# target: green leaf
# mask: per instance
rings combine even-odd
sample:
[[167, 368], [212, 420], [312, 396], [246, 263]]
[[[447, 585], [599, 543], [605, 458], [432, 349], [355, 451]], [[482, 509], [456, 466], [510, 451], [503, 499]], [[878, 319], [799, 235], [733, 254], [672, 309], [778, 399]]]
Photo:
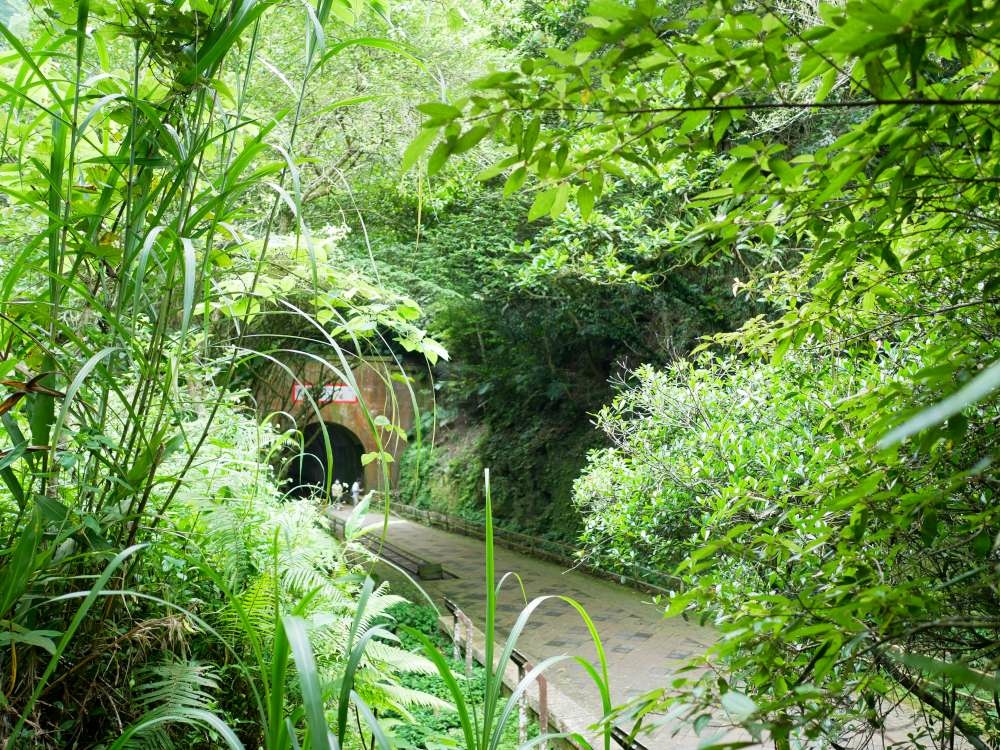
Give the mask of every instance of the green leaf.
[[525, 131], [520, 146], [520, 152], [527, 163], [529, 161], [540, 133], [541, 123], [540, 119], [537, 117], [532, 119]]
[[309, 640], [305, 621], [299, 617], [285, 616], [283, 620], [283, 632], [291, 649], [294, 660], [307, 722], [309, 727], [310, 749], [315, 750], [333, 750], [328, 740], [328, 726], [325, 716], [323, 692], [320, 685], [320, 677], [313, 650]]
[[523, 186], [527, 175], [527, 170], [523, 166], [514, 170], [508, 177], [504, 184], [503, 193], [504, 197], [509, 197]]
[[432, 102], [419, 105], [415, 109], [436, 119], [444, 118], [445, 119], [453, 119], [461, 116], [461, 111], [457, 108], [449, 104], [438, 102]]
[[490, 131], [490, 128], [484, 125], [480, 125], [468, 130], [459, 137], [451, 153], [459, 154], [469, 150], [479, 143]]
[[891, 249], [888, 245], [884, 245], [881, 250], [881, 256], [890, 269], [896, 272], [901, 272], [902, 267], [898, 259]]
[[345, 330], [352, 333], [369, 333], [377, 328], [376, 321], [366, 317], [360, 316], [349, 319], [344, 327]]
[[576, 199], [580, 210], [581, 216], [585, 221], [589, 219], [593, 209], [595, 201], [594, 194], [588, 185], [584, 185], [579, 188], [577, 194]]
[[427, 166], [427, 175], [432, 176], [438, 172], [443, 166], [447, 160], [451, 152], [448, 141], [442, 141], [437, 146], [429, 158]]
[[449, 355], [447, 349], [438, 342], [433, 339], [425, 337], [420, 341], [420, 349], [432, 364], [436, 363], [438, 359], [449, 360]]
[[0, 618], [4, 618], [11, 607], [24, 592], [30, 579], [37, 571], [32, 563], [42, 532], [42, 513], [36, 508], [20, 533], [17, 543], [5, 566], [0, 569], [3, 573], [0, 586]]
[[716, 118], [713, 124], [712, 134], [713, 142], [717, 145], [721, 142], [731, 122], [731, 115], [727, 112], [721, 112]]
[[390, 39], [375, 37], [361, 37], [347, 40], [331, 45], [323, 59], [331, 57], [338, 54], [347, 48], [358, 46], [386, 50], [404, 58], [426, 73], [429, 72], [425, 62], [415, 54], [413, 48]]
[[791, 167], [786, 161], [775, 158], [768, 159], [768, 169], [776, 175], [785, 187], [791, 187], [795, 182], [795, 174]]
[[709, 117], [711, 113], [708, 109], [688, 112], [685, 116], [678, 131], [680, 135], [685, 135], [698, 129]]
[[1000, 691], [1000, 679], [993, 675], [976, 670], [961, 662], [948, 662], [920, 654], [911, 653], [899, 654], [889, 651], [888, 655], [895, 660], [935, 678], [943, 678], [949, 683], [953, 683], [970, 689], [974, 692], [982, 690], [988, 693]]
[[183, 268], [183, 285], [182, 314], [180, 334], [180, 339], [182, 343], [187, 336], [194, 307], [194, 299], [197, 261], [195, 248], [191, 239], [181, 237]]
[[1000, 387], [1000, 360], [997, 360], [956, 392], [934, 405], [924, 410], [889, 433], [879, 441], [878, 446], [881, 450], [890, 447], [923, 430], [938, 424], [990, 395], [996, 388]]
[[746, 721], [758, 711], [758, 707], [754, 701], [744, 694], [740, 692], [730, 690], [722, 695], [721, 702], [723, 707], [734, 721], [740, 723]]
[[537, 193], [528, 213], [528, 222], [534, 221], [549, 213], [555, 201], [558, 190], [557, 188], [548, 188]]
[[401, 165], [401, 170], [404, 174], [409, 171], [433, 142], [440, 131], [436, 128], [424, 128], [417, 136], [407, 147], [404, 153]]
[[59, 631], [47, 630], [35, 630], [31, 631], [19, 632], [0, 631], [0, 645], [8, 643], [21, 643], [41, 648], [46, 651], [51, 655], [55, 654], [56, 647], [55, 642], [51, 639], [60, 635]]
[[556, 193], [549, 211], [549, 214], [552, 219], [556, 219], [564, 210], [568, 201], [570, 190], [570, 184], [565, 182], [558, 186]]
[[824, 75], [813, 101], [820, 102], [825, 101], [838, 79], [839, 71], [835, 68], [830, 68]]
[[58, 443], [63, 427], [68, 416], [71, 405], [77, 393], [86, 379], [102, 360], [118, 350], [113, 347], [108, 347], [91, 356], [78, 372], [68, 387], [52, 432], [54, 442]]

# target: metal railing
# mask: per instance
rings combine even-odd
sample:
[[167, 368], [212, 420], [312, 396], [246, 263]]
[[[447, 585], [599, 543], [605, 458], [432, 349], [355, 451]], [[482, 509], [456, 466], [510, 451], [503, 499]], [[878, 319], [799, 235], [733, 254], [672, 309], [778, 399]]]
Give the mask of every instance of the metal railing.
[[[474, 654], [474, 627], [470, 618], [450, 599], [444, 598], [445, 607], [453, 617], [453, 659], [457, 662], [461, 661], [462, 644], [464, 643], [465, 678], [471, 677]], [[545, 677], [539, 674], [535, 677], [538, 693], [537, 715], [540, 735], [548, 733], [549, 716], [548, 703], [548, 686]], [[520, 696], [518, 704], [518, 744], [527, 743], [528, 717], [530, 709], [527, 689]], [[514, 649], [510, 657], [517, 670], [517, 684], [521, 683], [534, 667], [524, 654]], [[543, 740], [537, 746], [542, 750], [546, 750], [547, 741]], [[493, 665], [486, 665], [490, 670]]]
[[[466, 679], [471, 677], [474, 654], [474, 635], [475, 631], [472, 621], [452, 600], [445, 598], [443, 603], [453, 619], [452, 635], [453, 643], [453, 660], [461, 664], [464, 649], [464, 666]], [[535, 679], [538, 691], [537, 714], [540, 735], [547, 733], [549, 724], [548, 687], [546, 678], [539, 674]], [[620, 727], [614, 726], [611, 731], [611, 737], [622, 750], [649, 750], [646, 746]], [[523, 691], [519, 701], [518, 740], [522, 745], [527, 741], [529, 705], [527, 691]], [[517, 670], [517, 684], [521, 683], [534, 667], [526, 655], [514, 648], [510, 657]], [[547, 743], [544, 741], [538, 745], [541, 750], [545, 750]]]
[[[494, 527], [494, 540], [504, 546], [534, 557], [539, 557], [572, 567], [582, 568], [591, 574], [629, 584], [641, 589], [666, 594], [668, 590], [648, 582], [583, 564], [572, 555], [576, 551], [570, 546]], [[359, 541], [376, 556], [382, 557], [424, 580], [455, 577], [436, 563], [431, 563], [390, 544], [381, 538], [362, 536]], [[393, 500], [390, 506], [395, 513], [444, 530], [478, 538], [485, 537], [485, 526], [434, 511], [418, 508]], [[453, 661], [464, 662], [465, 678], [471, 678], [474, 655], [474, 627], [470, 618], [450, 599], [444, 598], [445, 607], [452, 616]], [[538, 690], [538, 705], [537, 712], [540, 734], [547, 733], [549, 720], [547, 682], [544, 676], [539, 675], [535, 678]], [[618, 726], [613, 726], [611, 737], [622, 750], [649, 750], [645, 745]], [[524, 691], [519, 702], [518, 738], [521, 745], [527, 741], [528, 713], [528, 693]], [[523, 653], [514, 648], [510, 657], [517, 670], [519, 684], [534, 667]], [[339, 540], [345, 537], [345, 520], [331, 514], [327, 516], [333, 533]], [[540, 544], [555, 547], [557, 551], [541, 548]], [[546, 750], [547, 744], [544, 740], [537, 747]]]

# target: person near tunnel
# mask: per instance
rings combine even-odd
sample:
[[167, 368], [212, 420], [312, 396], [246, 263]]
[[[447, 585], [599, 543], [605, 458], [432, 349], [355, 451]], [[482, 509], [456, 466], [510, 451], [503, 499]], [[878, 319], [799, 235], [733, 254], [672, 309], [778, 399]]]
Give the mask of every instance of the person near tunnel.
[[[361, 442], [346, 426], [330, 422], [318, 422], [307, 425], [302, 431], [302, 449], [290, 460], [286, 473], [289, 496], [303, 498], [327, 494], [327, 489], [339, 485], [341, 495], [345, 495], [348, 489], [361, 480], [363, 472], [361, 457], [363, 450]], [[336, 500], [331, 490], [328, 500]]]

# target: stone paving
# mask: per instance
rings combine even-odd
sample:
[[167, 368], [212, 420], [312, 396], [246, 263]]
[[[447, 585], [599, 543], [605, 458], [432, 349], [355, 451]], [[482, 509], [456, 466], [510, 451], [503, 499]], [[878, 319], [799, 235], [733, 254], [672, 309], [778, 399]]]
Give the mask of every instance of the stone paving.
[[[704, 650], [713, 641], [712, 631], [677, 618], [665, 621], [661, 607], [653, 604], [647, 594], [497, 546], [495, 555], [497, 580], [509, 571], [518, 574], [529, 600], [540, 595], [559, 594], [574, 598], [583, 606], [598, 627], [608, 662], [614, 706], [646, 692], [669, 684], [673, 672], [691, 656]], [[449, 533], [392, 516], [386, 538], [388, 542], [430, 562], [440, 562], [455, 578], [419, 583], [440, 605], [447, 596], [469, 615], [479, 629], [485, 622], [485, 561], [482, 541]], [[568, 604], [550, 599], [537, 609], [519, 639], [516, 647], [535, 662], [557, 654], [579, 655], [595, 663], [597, 655], [583, 620]], [[601, 718], [599, 694], [579, 664], [567, 661], [552, 666], [546, 672], [550, 684], [569, 700], [557, 708], [570, 725], [582, 729]], [[525, 603], [516, 579], [508, 578], [498, 599], [497, 626], [501, 638], [509, 631]], [[699, 740], [688, 728], [674, 724], [640, 738], [651, 750], [696, 748]], [[382, 528], [383, 516], [371, 513], [364, 523]], [[346, 518], [350, 509], [336, 513]]]
[[[613, 705], [620, 705], [634, 697], [669, 684], [676, 669], [712, 644], [713, 631], [677, 618], [664, 620], [661, 607], [652, 603], [648, 594], [498, 546], [495, 555], [497, 582], [509, 571], [518, 575], [529, 601], [537, 596], [555, 594], [572, 597], [582, 605], [598, 627], [608, 663]], [[386, 535], [387, 542], [429, 562], [439, 562], [456, 577], [418, 583], [442, 610], [445, 596], [458, 604], [481, 630], [485, 621], [485, 562], [483, 541], [424, 526], [392, 515]], [[581, 656], [595, 664], [597, 656], [587, 629], [577, 613], [566, 602], [548, 600], [537, 609], [519, 639], [516, 647], [535, 663], [557, 654]], [[599, 694], [580, 665], [565, 660], [545, 671], [550, 685], [550, 707], [560, 731], [582, 731], [601, 719]], [[708, 727], [699, 739], [687, 724], [663, 721], [657, 729], [638, 738], [650, 750], [696, 750], [707, 734], [721, 740], [722, 731]], [[858, 745], [849, 741], [845, 746], [874, 748], [913, 747], [909, 735], [915, 725], [913, 709], [898, 705], [890, 714], [883, 732]], [[525, 603], [517, 580], [509, 576], [498, 599], [497, 630], [502, 639], [509, 631]], [[369, 514], [363, 521], [376, 534], [382, 533], [383, 515]], [[351, 507], [332, 513], [346, 520]], [[402, 576], [397, 575], [393, 585], [403, 590]], [[730, 732], [724, 738], [730, 741], [745, 739]], [[405, 594], [417, 601], [415, 590]], [[968, 748], [962, 741], [955, 747]]]

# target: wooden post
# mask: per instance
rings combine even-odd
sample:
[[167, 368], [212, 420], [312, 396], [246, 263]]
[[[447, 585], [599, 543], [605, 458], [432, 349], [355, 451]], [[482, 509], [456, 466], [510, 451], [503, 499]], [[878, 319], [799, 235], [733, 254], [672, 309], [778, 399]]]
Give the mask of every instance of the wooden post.
[[[548, 733], [548, 714], [547, 691], [547, 682], [544, 676], [540, 675], [537, 679], [538, 689], [538, 713], [539, 733], [543, 736]], [[539, 750], [547, 750], [547, 740], [543, 740], [539, 746]]]
[[[465, 655], [465, 674], [466, 678], [471, 678], [472, 674], [473, 656], [473, 651], [474, 647], [473, 640], [473, 627], [471, 619], [466, 614], [462, 613], [465, 623], [466, 648]], [[487, 669], [491, 669], [491, 665], [487, 665]]]
[[[539, 674], [535, 680], [538, 687], [538, 711], [539, 733], [541, 737], [548, 733], [547, 683], [543, 675]], [[527, 688], [522, 694], [519, 704], [519, 743], [524, 744], [527, 740], [528, 710], [529, 710], [528, 693]], [[535, 668], [520, 651], [513, 649], [511, 657], [518, 669], [518, 684]], [[538, 746], [541, 750], [545, 750], [547, 746], [547, 740], [543, 740]]]
[[[519, 717], [518, 728], [518, 740], [520, 746], [527, 742], [528, 714], [528, 694], [526, 689], [521, 695], [519, 700], [518, 713]], [[526, 674], [526, 662], [518, 660], [516, 663], [518, 671], [518, 685], [522, 682]]]

